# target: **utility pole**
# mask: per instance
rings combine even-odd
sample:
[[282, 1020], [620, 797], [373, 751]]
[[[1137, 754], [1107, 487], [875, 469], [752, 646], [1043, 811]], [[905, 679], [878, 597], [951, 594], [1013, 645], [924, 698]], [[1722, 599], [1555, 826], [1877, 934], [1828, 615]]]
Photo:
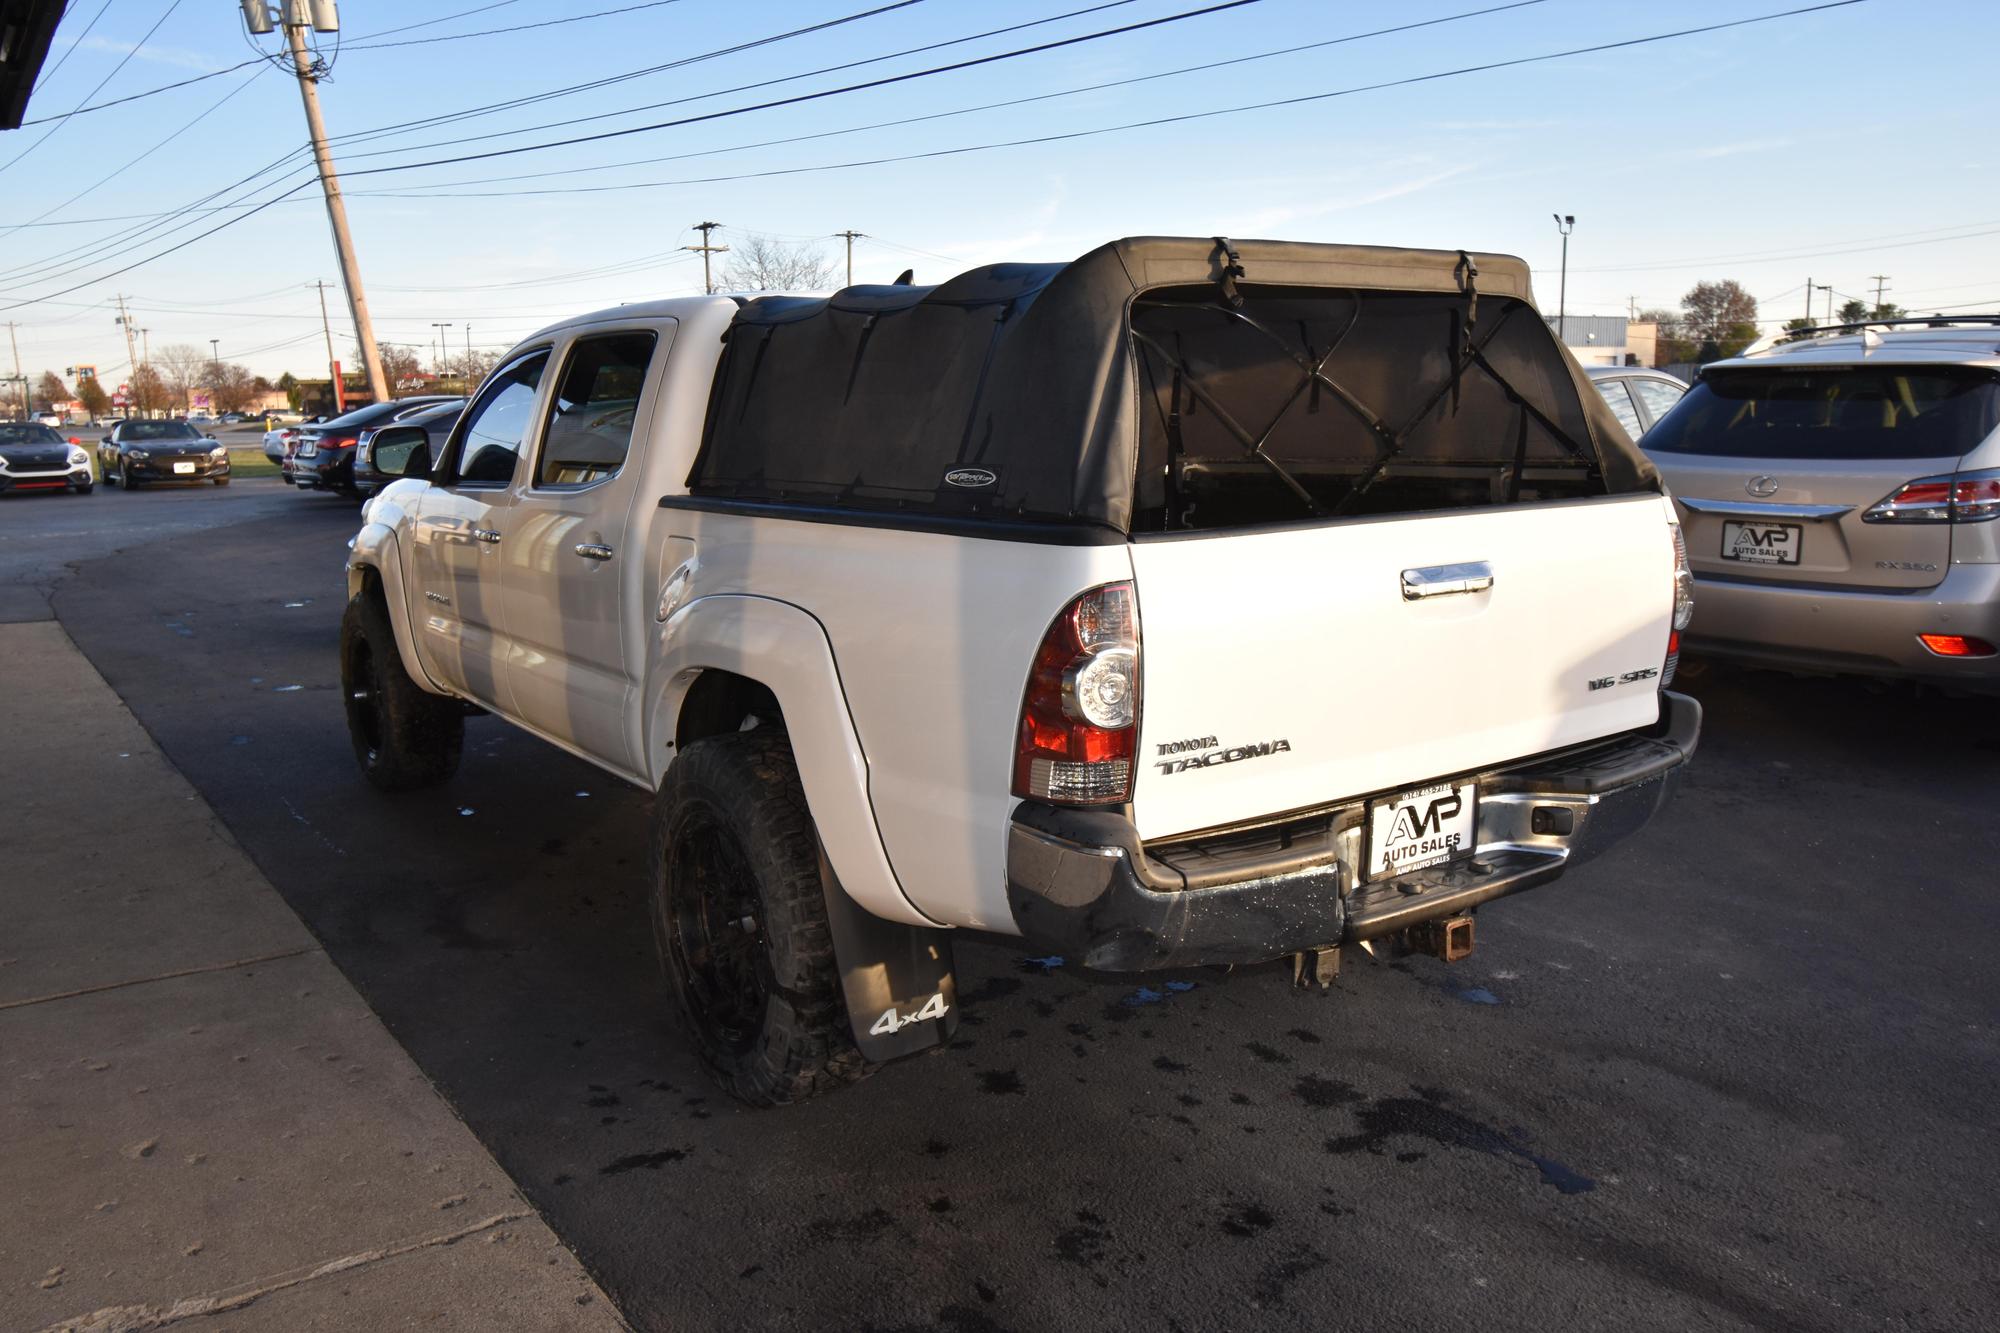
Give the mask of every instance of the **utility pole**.
[[[334, 0], [285, 0], [275, 18], [284, 31], [293, 71], [297, 77], [355, 331], [370, 390], [377, 402], [389, 402], [390, 394], [374, 333], [344, 205], [317, 97], [317, 82], [325, 70], [307, 47], [304, 32], [309, 25], [319, 31], [337, 31], [338, 23]], [[246, 25], [258, 36], [272, 31], [274, 17], [259, 0], [249, 0], [244, 6]], [[336, 387], [337, 404], [345, 395]]]
[[853, 251], [853, 244], [856, 239], [862, 238], [866, 235], [850, 229], [839, 233], [835, 233], [835, 237], [844, 238], [846, 245], [846, 285], [853, 286], [853, 271], [852, 267]]
[[122, 328], [128, 351], [128, 377], [134, 388], [134, 397], [140, 381], [139, 374], [142, 365], [134, 341], [134, 331], [125, 304], [125, 296], [119, 295], [114, 298], [120, 313], [115, 321]]
[[335, 356], [324, 292], [328, 284], [323, 281], [316, 281], [313, 285], [318, 291], [322, 313], [323, 329], [325, 333], [329, 371], [337, 416], [345, 411], [344, 385], [342, 381], [340, 365]]
[[711, 272], [711, 254], [724, 253], [730, 249], [727, 245], [717, 246], [710, 244], [710, 233], [724, 224], [711, 221], [705, 221], [694, 225], [694, 229], [701, 231], [703, 235], [703, 243], [699, 245], [680, 247], [685, 250], [702, 253], [704, 268], [704, 287], [706, 293], [713, 294], [714, 288]]
[[461, 380], [461, 386], [469, 397], [471, 389], [472, 350], [471, 330], [469, 323], [464, 326], [465, 336], [465, 360]]
[[1876, 283], [1877, 289], [1875, 306], [1878, 313], [1883, 305], [1884, 285], [1888, 280], [1888, 275], [1871, 275], [1872, 280]]
[[1806, 286], [1806, 307], [1804, 315], [1805, 322], [1809, 325], [1813, 323], [1811, 310], [1813, 293], [1816, 287], [1809, 276]]
[[1566, 343], [1566, 289], [1567, 245], [1575, 220], [1573, 215], [1552, 214], [1562, 238], [1562, 250], [1561, 273], [1559, 292], [1559, 341]]
[[22, 402], [22, 420], [27, 420], [27, 383], [21, 369], [16, 332], [17, 325], [12, 321], [8, 321], [8, 327], [14, 367], [14, 381], [19, 385]]

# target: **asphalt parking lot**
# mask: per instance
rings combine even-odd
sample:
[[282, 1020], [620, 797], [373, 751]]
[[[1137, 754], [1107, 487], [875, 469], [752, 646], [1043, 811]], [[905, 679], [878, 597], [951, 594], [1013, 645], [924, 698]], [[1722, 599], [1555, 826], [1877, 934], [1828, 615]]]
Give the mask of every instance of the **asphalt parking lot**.
[[[60, 572], [8, 552], [34, 526], [76, 563], [52, 601], [69, 633], [310, 927], [369, 1003], [636, 1327], [943, 1328], [1159, 1327], [1971, 1329], [2000, 1323], [1993, 1107], [2000, 1102], [1994, 867], [2000, 863], [2000, 707], [1766, 675], [1709, 672], [1685, 683], [1709, 709], [1703, 748], [1677, 803], [1637, 840], [1559, 883], [1483, 912], [1478, 952], [1454, 967], [1420, 957], [1350, 965], [1330, 995], [1295, 993], [1282, 967], [1122, 977], [1087, 974], [994, 940], [959, 947], [964, 1022], [957, 1043], [813, 1105], [751, 1113], [723, 1099], [694, 1064], [654, 964], [645, 904], [646, 796], [492, 719], [471, 723], [462, 773], [444, 789], [389, 799], [361, 782], [346, 745], [333, 652], [353, 505], [247, 480], [228, 489], [0, 501], [0, 571], [24, 583]], [[81, 836], [117, 838], [117, 810], [89, 811]]]

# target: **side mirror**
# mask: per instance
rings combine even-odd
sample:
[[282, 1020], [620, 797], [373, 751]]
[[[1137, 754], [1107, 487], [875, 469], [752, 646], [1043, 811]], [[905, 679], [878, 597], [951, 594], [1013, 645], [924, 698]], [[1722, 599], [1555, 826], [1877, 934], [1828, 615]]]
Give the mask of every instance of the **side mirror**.
[[431, 471], [427, 432], [420, 428], [404, 427], [380, 430], [373, 438], [370, 449], [372, 464], [381, 475], [403, 478], [428, 478]]

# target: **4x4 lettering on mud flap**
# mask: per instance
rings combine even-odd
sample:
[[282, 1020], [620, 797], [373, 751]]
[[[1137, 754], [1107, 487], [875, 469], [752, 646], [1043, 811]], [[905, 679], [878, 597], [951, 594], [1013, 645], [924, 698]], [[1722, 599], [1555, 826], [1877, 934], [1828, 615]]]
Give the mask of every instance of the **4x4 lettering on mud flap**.
[[942, 1018], [950, 1009], [940, 991], [930, 996], [918, 1010], [902, 1014], [893, 1006], [884, 1011], [869, 1028], [870, 1033], [880, 1035], [895, 1032], [919, 1022]]

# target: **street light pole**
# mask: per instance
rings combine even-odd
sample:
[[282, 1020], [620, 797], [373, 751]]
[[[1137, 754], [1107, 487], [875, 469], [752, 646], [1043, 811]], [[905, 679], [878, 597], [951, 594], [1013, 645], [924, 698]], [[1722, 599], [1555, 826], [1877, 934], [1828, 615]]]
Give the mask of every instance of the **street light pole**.
[[1562, 253], [1559, 288], [1559, 341], [1566, 343], [1566, 291], [1567, 245], [1575, 220], [1574, 215], [1552, 214], [1562, 238]]
[[439, 349], [434, 364], [434, 374], [441, 374], [447, 335], [445, 331], [456, 325], [452, 322], [432, 322], [432, 327], [438, 331], [436, 338], [436, 344]]
[[1827, 309], [1826, 324], [1830, 327], [1833, 323], [1833, 301], [1834, 289], [1829, 285], [1819, 285], [1818, 289], [1824, 291], [1827, 297]]

